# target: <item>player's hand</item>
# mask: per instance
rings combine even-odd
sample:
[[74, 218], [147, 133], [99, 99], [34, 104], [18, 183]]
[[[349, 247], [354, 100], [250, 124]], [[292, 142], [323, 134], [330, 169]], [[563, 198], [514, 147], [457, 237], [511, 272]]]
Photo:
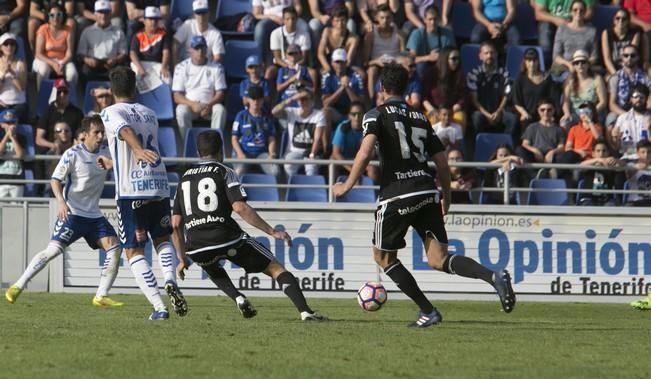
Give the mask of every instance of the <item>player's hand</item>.
[[186, 279], [185, 278], [185, 269], [186, 271], [189, 267], [189, 266], [185, 260], [178, 263], [176, 270], [177, 272], [177, 276], [182, 280]]
[[134, 151], [134, 154], [137, 161], [143, 161], [149, 163], [153, 165], [153, 164], [157, 163], [159, 157], [157, 153], [151, 150], [147, 149], [141, 149], [143, 150]]
[[61, 200], [60, 199], [57, 214], [57, 218], [62, 221], [67, 221], [70, 210], [65, 201]]
[[104, 156], [100, 156], [96, 159], [96, 163], [99, 168], [104, 170], [108, 170], [112, 169], [113, 165], [113, 161], [109, 158]]
[[344, 196], [349, 190], [349, 188], [347, 188], [346, 184], [341, 182], [337, 182], [339, 183], [335, 183], [332, 187], [333, 196], [338, 197]]
[[292, 245], [292, 239], [290, 235], [286, 232], [281, 230], [275, 229], [274, 229], [271, 235], [274, 239], [287, 241], [286, 242], [289, 247], [293, 246]]

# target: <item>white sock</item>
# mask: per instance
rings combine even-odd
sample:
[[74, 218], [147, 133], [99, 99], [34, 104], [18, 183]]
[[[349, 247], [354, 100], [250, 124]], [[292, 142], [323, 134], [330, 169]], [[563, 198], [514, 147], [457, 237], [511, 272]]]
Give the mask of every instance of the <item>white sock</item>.
[[45, 267], [46, 267], [49, 262], [57, 256], [63, 253], [63, 247], [57, 243], [49, 243], [45, 250], [41, 251], [35, 255], [19, 279], [14, 285], [22, 289], [24, 289], [28, 282]]
[[143, 255], [137, 255], [129, 259], [130, 267], [138, 285], [143, 293], [156, 311], [166, 310], [166, 308], [159, 292], [156, 278], [151, 269], [151, 267]]
[[108, 296], [108, 293], [114, 282], [117, 276], [120, 257], [122, 252], [120, 245], [115, 245], [107, 250], [105, 258], [98, 288], [95, 296], [99, 298]]
[[159, 264], [164, 275], [165, 282], [171, 281], [176, 283], [175, 259], [174, 258], [176, 253], [173, 245], [169, 242], [162, 242], [157, 248]]

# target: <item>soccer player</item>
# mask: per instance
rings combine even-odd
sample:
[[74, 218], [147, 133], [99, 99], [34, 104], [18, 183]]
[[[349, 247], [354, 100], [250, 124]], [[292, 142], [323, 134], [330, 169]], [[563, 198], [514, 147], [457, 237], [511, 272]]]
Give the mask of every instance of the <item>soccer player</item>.
[[[99, 157], [109, 155], [108, 149], [102, 145], [105, 131], [99, 115], [82, 119], [81, 129], [84, 136], [84, 142], [73, 146], [64, 152], [52, 176], [51, 187], [58, 204], [58, 218], [50, 241], [46, 249], [36, 254], [18, 281], [7, 290], [5, 297], [9, 303], [14, 303], [30, 280], [52, 260], [63, 252], [66, 247], [83, 237], [92, 249], [96, 249], [100, 247], [107, 252], [97, 292], [91, 303], [96, 306], [117, 307], [124, 305], [108, 297], [108, 293], [117, 275], [119, 260], [122, 252], [115, 231], [103, 215], [99, 207], [99, 200], [104, 186], [106, 171], [98, 162]], [[65, 191], [62, 189], [65, 180]]]
[[[442, 316], [424, 295], [412, 275], [397, 258], [397, 250], [405, 247], [404, 237], [410, 225], [415, 229], [424, 242], [429, 266], [437, 270], [472, 278], [479, 278], [494, 286], [499, 296], [504, 312], [512, 312], [516, 300], [507, 271], [492, 272], [467, 256], [449, 254], [443, 216], [448, 210], [450, 202], [450, 173], [443, 146], [423, 113], [406, 104], [402, 96], [408, 81], [408, 72], [401, 66], [391, 64], [385, 66], [381, 75], [382, 90], [387, 98], [385, 103], [367, 112], [363, 119], [363, 139], [360, 149], [355, 158], [353, 167], [345, 183], [338, 183], [333, 186], [333, 194], [338, 197], [347, 193], [355, 184], [369, 162], [376, 144], [378, 145], [381, 167], [381, 177], [379, 202], [375, 217], [373, 244], [374, 259], [405, 294], [419, 306], [420, 310], [417, 320], [411, 323], [410, 327], [424, 328], [442, 322]], [[442, 189], [442, 198], [435, 184], [435, 174], [428, 166], [428, 157], [436, 164]]]
[[158, 254], [159, 263], [164, 275], [166, 292], [170, 297], [173, 309], [180, 316], [187, 314], [188, 307], [185, 298], [177, 286], [174, 265], [174, 248], [169, 241], [170, 233], [170, 211], [169, 188], [166, 169], [160, 157], [158, 146], [158, 124], [156, 112], [142, 105], [132, 101], [135, 96], [135, 73], [129, 68], [120, 66], [112, 70], [109, 76], [116, 103], [102, 110], [101, 115], [105, 127], [114, 170], [120, 239], [136, 281], [154, 309], [148, 319], [153, 320], [165, 320], [169, 318], [169, 313], [160, 295], [157, 281], [149, 264], [144, 255], [144, 248], [148, 233]]
[[[286, 241], [291, 247], [291, 237], [286, 232], [273, 228], [259, 216], [257, 212], [247, 204], [246, 192], [241, 186], [236, 172], [223, 164], [222, 138], [217, 132], [210, 130], [199, 134], [196, 147], [202, 161], [186, 171], [181, 179], [174, 201], [172, 221], [173, 232], [172, 237], [180, 262], [177, 267], [179, 278], [184, 279], [184, 271], [188, 266], [186, 254], [212, 278], [220, 260], [228, 260], [243, 268], [249, 273], [262, 272], [276, 280], [300, 313], [301, 321], [323, 321], [327, 318], [312, 310], [308, 305], [296, 278], [279, 263], [267, 248], [245, 233], [231, 216], [232, 211], [238, 213], [243, 220], [276, 239]], [[184, 241], [184, 231], [188, 239]]]

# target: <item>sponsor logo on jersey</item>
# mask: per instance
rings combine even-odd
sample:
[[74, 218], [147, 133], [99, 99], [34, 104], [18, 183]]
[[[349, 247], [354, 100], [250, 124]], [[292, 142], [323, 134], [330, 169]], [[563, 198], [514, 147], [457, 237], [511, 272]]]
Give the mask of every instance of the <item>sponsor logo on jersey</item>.
[[432, 176], [424, 170], [420, 169], [422, 170], [410, 170], [406, 172], [394, 172], [394, 176], [395, 175], [397, 180], [402, 180], [423, 176]]

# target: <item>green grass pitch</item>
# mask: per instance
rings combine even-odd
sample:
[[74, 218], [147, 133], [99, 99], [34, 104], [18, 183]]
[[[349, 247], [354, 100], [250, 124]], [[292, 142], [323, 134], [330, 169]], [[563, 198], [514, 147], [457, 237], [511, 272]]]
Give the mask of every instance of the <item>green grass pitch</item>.
[[286, 298], [250, 298], [258, 309], [258, 317], [246, 320], [242, 318], [232, 302], [224, 297], [188, 297], [190, 312], [184, 319], [174, 315], [166, 322], [147, 322], [148, 306], [143, 296], [117, 294], [114, 299], [127, 302], [122, 309], [99, 309], [90, 305], [92, 295], [34, 293], [24, 292], [15, 304], [0, 303], [0, 378], [300, 378], [647, 378], [651, 314], [633, 310], [628, 305], [602, 304], [520, 303], [512, 314], [500, 313], [498, 302], [435, 302], [445, 318], [443, 324], [423, 330], [407, 329], [406, 324], [416, 318], [416, 307], [409, 301], [391, 300], [377, 313], [362, 312], [354, 299], [310, 299], [311, 306], [332, 318], [328, 323], [299, 322], [297, 313]]

